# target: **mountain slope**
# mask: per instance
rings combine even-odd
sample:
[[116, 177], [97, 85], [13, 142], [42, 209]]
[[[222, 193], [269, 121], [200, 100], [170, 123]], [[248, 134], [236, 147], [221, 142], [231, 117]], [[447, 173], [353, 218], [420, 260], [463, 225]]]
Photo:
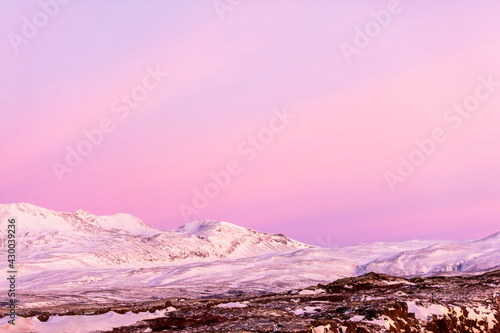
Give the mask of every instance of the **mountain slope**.
[[444, 243], [439, 243], [420, 249], [401, 252], [395, 256], [388, 258], [383, 258], [377, 259], [365, 265], [359, 273], [374, 272], [410, 277], [417, 276], [424, 276], [448, 273], [454, 274], [463, 273], [482, 273], [500, 268], [500, 234], [497, 233], [488, 237], [479, 240], [466, 242]]
[[[18, 262], [23, 265], [36, 266], [67, 267], [115, 265], [125, 266], [148, 265], [162, 263], [172, 263], [209, 260], [232, 259], [311, 247], [310, 246], [290, 239], [282, 235], [268, 234], [237, 226], [226, 222], [208, 221], [196, 221], [169, 232], [159, 230], [151, 227], [139, 219], [127, 214], [118, 214], [111, 216], [97, 216], [80, 210], [73, 214], [56, 212], [28, 204], [11, 204], [9, 205], [0, 205], [0, 227], [5, 231], [8, 218], [13, 216], [17, 218], [17, 231], [20, 247]], [[0, 242], [3, 250], [6, 246], [6, 239], [4, 235]]]

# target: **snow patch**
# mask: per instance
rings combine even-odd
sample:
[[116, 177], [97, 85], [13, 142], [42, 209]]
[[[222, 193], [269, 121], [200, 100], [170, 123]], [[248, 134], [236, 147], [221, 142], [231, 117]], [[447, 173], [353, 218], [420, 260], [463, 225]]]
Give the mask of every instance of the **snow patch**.
[[488, 329], [493, 329], [494, 325], [498, 323], [492, 310], [487, 308], [483, 306], [478, 306], [474, 308], [467, 308], [468, 314], [468, 318], [478, 321], [483, 321], [487, 322], [488, 326]]
[[415, 313], [416, 319], [424, 321], [429, 321], [430, 317], [434, 315], [441, 316], [445, 315], [445, 314], [449, 313], [449, 309], [444, 306], [436, 304], [432, 304], [428, 307], [417, 305], [415, 301], [407, 301], [408, 309], [408, 313]]
[[321, 289], [316, 289], [312, 290], [308, 289], [306, 289], [301, 291], [297, 294], [302, 295], [313, 295], [318, 294], [325, 293], [325, 290]]
[[321, 311], [321, 308], [320, 307], [308, 306], [302, 309], [299, 309], [291, 311], [293, 313], [296, 315], [302, 315], [306, 313], [316, 313], [319, 311]]
[[16, 325], [12, 325], [8, 323], [9, 317], [7, 316], [0, 319], [0, 332], [26, 332], [49, 333], [60, 332], [83, 333], [87, 333], [95, 331], [107, 331], [118, 327], [131, 325], [139, 321], [147, 319], [152, 319], [164, 316], [165, 310], [158, 310], [153, 313], [146, 312], [142, 312], [135, 314], [131, 312], [120, 314], [112, 311], [104, 314], [88, 316], [83, 315], [67, 316], [51, 316], [47, 322], [41, 322], [35, 317], [25, 318], [21, 317], [17, 317], [15, 321]]
[[219, 304], [215, 307], [224, 308], [243, 308], [249, 306], [246, 304], [244, 304], [240, 302], [230, 302], [228, 303]]

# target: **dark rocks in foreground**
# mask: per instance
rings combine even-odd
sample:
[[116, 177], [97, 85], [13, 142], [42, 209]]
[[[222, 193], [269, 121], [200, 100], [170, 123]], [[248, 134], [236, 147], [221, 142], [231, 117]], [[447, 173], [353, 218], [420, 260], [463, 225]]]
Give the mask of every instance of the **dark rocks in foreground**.
[[383, 332], [500, 332], [500, 270], [477, 276], [425, 277], [405, 279], [387, 275], [371, 273], [358, 277], [341, 279], [328, 284], [277, 294], [257, 296], [236, 296], [231, 298], [209, 299], [174, 299], [167, 301], [144, 302], [139, 304], [118, 304], [95, 308], [88, 306], [84, 308], [48, 309], [37, 311], [25, 311], [21, 315], [27, 317], [37, 316], [40, 321], [46, 321], [51, 314], [68, 315], [97, 315], [111, 311], [122, 313], [130, 311], [134, 313], [170, 309], [165, 316], [141, 321], [133, 325], [114, 329], [112, 333], [145, 332], [291, 332], [317, 333], [340, 332], [344, 333]]
[[[387, 275], [371, 273], [358, 277], [342, 279], [326, 285], [320, 285], [299, 291], [255, 297], [239, 297], [217, 300], [186, 300], [172, 304], [178, 311], [167, 313], [166, 317], [142, 321], [132, 326], [114, 329], [113, 333], [153, 331], [180, 332], [293, 332], [316, 333], [339, 332], [348, 333], [379, 332], [500, 332], [500, 270], [479, 276], [467, 277], [436, 277], [404, 279]], [[223, 308], [218, 306], [229, 303], [246, 304], [246, 307]]]

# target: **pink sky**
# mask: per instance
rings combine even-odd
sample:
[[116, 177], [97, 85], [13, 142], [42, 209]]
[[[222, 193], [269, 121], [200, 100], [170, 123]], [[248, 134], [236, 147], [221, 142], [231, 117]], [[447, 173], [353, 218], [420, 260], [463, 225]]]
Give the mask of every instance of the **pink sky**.
[[[392, 1], [360, 1], [355, 4], [332, 1], [242, 1], [219, 16], [213, 4], [238, 3], [223, 1], [72, 1], [57, 8], [34, 36], [13, 47], [12, 35], [23, 36], [23, 26], [42, 10], [38, 2], [10, 1], [0, 3], [0, 73], [1, 120], [0, 125], [0, 203], [27, 202], [52, 209], [71, 212], [81, 208], [96, 214], [132, 213], [157, 228], [168, 230], [186, 223], [179, 205], [193, 206], [193, 189], [202, 190], [211, 179], [208, 173], [222, 171], [230, 160], [238, 161], [241, 171], [202, 209], [187, 218], [223, 220], [259, 230], [280, 233], [311, 244], [330, 242], [343, 245], [372, 241], [392, 241], [418, 238], [453, 239], [483, 237], [500, 230], [500, 160], [498, 156], [500, 117], [500, 85], [492, 90], [457, 128], [443, 117], [448, 109], [474, 95], [484, 77], [500, 83], [499, 3], [494, 0], [477, 3], [462, 1], [434, 3], [403, 0], [387, 25], [347, 61], [339, 46], [343, 43], [354, 45], [355, 27], [362, 29], [374, 19], [371, 13], [386, 10]], [[386, 181], [386, 172], [397, 173], [400, 155], [407, 159], [417, 148], [415, 141], [430, 138], [435, 128], [441, 128], [447, 137], [403, 183], [398, 183], [393, 192]], [[78, 166], [58, 177], [53, 162], [65, 164], [67, 146], [75, 149], [85, 138], [83, 131], [97, 128], [103, 119], [109, 119], [114, 127]], [[110, 105], [142, 84], [150, 67], [169, 73], [123, 121]], [[250, 147], [248, 137], [260, 133], [275, 117], [273, 110], [284, 110], [295, 117], [249, 162], [238, 146]]]

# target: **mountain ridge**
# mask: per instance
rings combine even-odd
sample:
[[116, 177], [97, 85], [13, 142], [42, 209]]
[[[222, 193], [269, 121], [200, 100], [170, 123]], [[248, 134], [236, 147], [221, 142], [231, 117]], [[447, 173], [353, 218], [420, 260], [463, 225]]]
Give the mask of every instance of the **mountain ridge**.
[[[58, 212], [33, 205], [24, 204], [0, 204], [0, 224], [3, 229], [8, 217], [17, 216], [17, 231], [24, 236], [22, 246], [30, 248], [23, 260], [37, 266], [36, 260], [30, 260], [29, 251], [45, 252], [55, 265], [58, 257], [71, 258], [76, 266], [83, 264], [96, 265], [112, 265], [166, 263], [228, 259], [232, 259], [313, 247], [282, 235], [268, 234], [220, 221], [194, 221], [171, 231], [165, 231], [154, 228], [134, 216], [127, 214], [121, 214], [99, 216], [80, 210], [74, 213]], [[2, 238], [2, 247], [6, 246], [6, 239]]]
[[[72, 213], [60, 213], [29, 205], [0, 205], [0, 221], [7, 224], [7, 217], [17, 214], [19, 234], [16, 267], [21, 272], [20, 291], [24, 295], [35, 293], [28, 305], [37, 306], [45, 296], [48, 303], [81, 301], [97, 293], [99, 298], [140, 298], [143, 293], [198, 297], [208, 294], [230, 294], [240, 291], [259, 293], [276, 292], [360, 275], [371, 272], [405, 277], [445, 275], [475, 275], [500, 268], [500, 241], [498, 233], [477, 240], [461, 241], [444, 241], [414, 240], [400, 243], [378, 242], [331, 249], [312, 246], [288, 238], [280, 234], [268, 234], [221, 221], [193, 221], [170, 231], [158, 230], [127, 214], [99, 217], [83, 211]], [[4, 251], [7, 246], [6, 235], [0, 235], [0, 246]], [[8, 282], [0, 280], [0, 288]], [[100, 291], [105, 291], [106, 296], [102, 296]]]

